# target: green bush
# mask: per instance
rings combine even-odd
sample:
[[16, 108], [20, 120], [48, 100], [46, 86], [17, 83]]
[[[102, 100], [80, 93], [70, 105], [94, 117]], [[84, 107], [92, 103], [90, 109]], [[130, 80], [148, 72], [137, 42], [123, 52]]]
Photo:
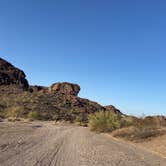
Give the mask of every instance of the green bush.
[[125, 121], [122, 116], [116, 114], [111, 112], [105, 111], [100, 111], [98, 112], [97, 112], [93, 114], [89, 115], [89, 121], [88, 125], [92, 131], [103, 132], [109, 132], [119, 128], [123, 126], [121, 125], [126, 125], [125, 122]]
[[39, 112], [33, 111], [28, 113], [28, 118], [32, 120], [39, 120], [40, 118], [39, 114], [37, 113]]
[[24, 109], [21, 107], [17, 106], [13, 106], [8, 108], [7, 107], [6, 113], [7, 111], [6, 116], [7, 117], [12, 117], [17, 118], [23, 116], [24, 112]]

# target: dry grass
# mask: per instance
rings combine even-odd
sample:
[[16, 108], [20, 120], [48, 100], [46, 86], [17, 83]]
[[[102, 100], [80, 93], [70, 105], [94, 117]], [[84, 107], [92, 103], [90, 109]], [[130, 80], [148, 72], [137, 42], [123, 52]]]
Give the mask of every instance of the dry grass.
[[133, 127], [124, 128], [113, 131], [112, 134], [115, 137], [117, 137], [132, 141], [137, 142], [148, 140], [152, 139], [154, 137], [160, 136], [166, 134], [166, 132], [160, 129], [156, 128], [151, 129], [149, 128], [143, 127], [145, 128], [140, 128], [132, 126]]
[[24, 108], [23, 107], [15, 106], [10, 106], [12, 107], [8, 107], [6, 110], [6, 117], [10, 117], [17, 118], [23, 116], [24, 112]]
[[165, 134], [159, 135], [161, 136], [150, 138], [152, 139], [141, 142], [137, 142], [136, 145], [138, 145], [142, 147], [158, 153], [159, 154], [165, 157], [166, 157], [166, 128], [163, 128], [162, 130], [163, 134], [165, 132]]
[[159, 116], [157, 117], [145, 117], [144, 119], [133, 117], [132, 118], [130, 117], [128, 118], [132, 119], [132, 126], [125, 128], [119, 129], [113, 132], [112, 135], [115, 137], [123, 138], [127, 140], [135, 141], [136, 142], [143, 141], [148, 139], [149, 140], [154, 137], [160, 136], [166, 134], [166, 131], [162, 128], [166, 126], [166, 122], [163, 117], [159, 117]]

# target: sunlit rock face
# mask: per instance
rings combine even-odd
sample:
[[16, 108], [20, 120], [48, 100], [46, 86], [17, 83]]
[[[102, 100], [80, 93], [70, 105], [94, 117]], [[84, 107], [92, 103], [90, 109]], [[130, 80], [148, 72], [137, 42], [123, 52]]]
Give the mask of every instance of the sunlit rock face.
[[50, 92], [55, 93], [59, 92], [63, 94], [70, 95], [72, 95], [77, 96], [80, 90], [80, 86], [79, 85], [66, 82], [62, 82], [64, 83], [56, 83], [50, 86], [52, 87], [49, 88]]

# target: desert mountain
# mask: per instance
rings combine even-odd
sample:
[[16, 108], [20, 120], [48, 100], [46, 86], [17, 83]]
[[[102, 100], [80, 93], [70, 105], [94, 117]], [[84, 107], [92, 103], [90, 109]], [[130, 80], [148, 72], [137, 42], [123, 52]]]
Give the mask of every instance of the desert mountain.
[[109, 106], [105, 107], [95, 102], [82, 98], [78, 97], [79, 92], [81, 88], [76, 84], [65, 82], [52, 84], [50, 87], [39, 86], [37, 85], [33, 86], [29, 84], [23, 71], [17, 68], [10, 63], [0, 57], [0, 116], [4, 118], [9, 110], [15, 110], [18, 114], [19, 117], [27, 117], [30, 112], [36, 112], [39, 119], [52, 120], [57, 120], [80, 121], [86, 121], [89, 113], [93, 113], [100, 110], [113, 111], [111, 112], [121, 114], [121, 112], [113, 106]]

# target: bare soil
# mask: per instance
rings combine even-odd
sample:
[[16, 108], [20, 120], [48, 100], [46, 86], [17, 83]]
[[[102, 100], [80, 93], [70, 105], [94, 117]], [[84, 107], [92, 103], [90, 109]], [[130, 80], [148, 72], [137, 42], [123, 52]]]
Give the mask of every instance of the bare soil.
[[102, 134], [97, 134], [89, 131], [88, 128], [71, 125], [67, 125], [63, 124], [56, 125], [52, 122], [0, 122], [0, 166], [165, 166], [166, 160], [160, 156], [157, 155], [138, 147], [132, 146], [130, 144], [115, 140]]
[[163, 135], [156, 137], [152, 138], [149, 140], [142, 142], [137, 143], [137, 145], [138, 145], [145, 148], [150, 150], [156, 153], [157, 153], [165, 158], [166, 158], [166, 134], [164, 135]]

